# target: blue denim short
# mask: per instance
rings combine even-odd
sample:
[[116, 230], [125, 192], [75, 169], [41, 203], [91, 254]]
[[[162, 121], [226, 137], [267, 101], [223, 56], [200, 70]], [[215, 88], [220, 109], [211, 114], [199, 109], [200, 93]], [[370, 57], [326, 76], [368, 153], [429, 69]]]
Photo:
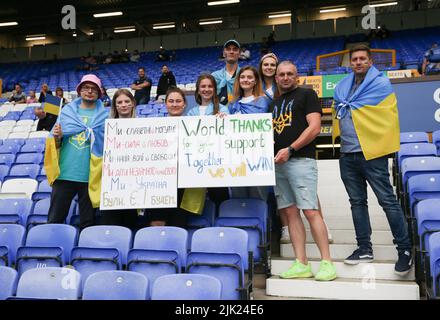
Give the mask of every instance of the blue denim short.
[[317, 189], [317, 183], [318, 177], [317, 164], [315, 159], [307, 158], [292, 158], [283, 164], [275, 164], [276, 184], [274, 190], [279, 210], [294, 205], [298, 208], [304, 210], [318, 210]]

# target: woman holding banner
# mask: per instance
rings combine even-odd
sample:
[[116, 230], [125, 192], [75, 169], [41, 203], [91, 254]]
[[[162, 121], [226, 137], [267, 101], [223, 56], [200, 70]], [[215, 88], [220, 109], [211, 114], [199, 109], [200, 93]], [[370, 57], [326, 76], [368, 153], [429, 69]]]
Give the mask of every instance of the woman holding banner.
[[[264, 113], [268, 112], [268, 108], [270, 102], [263, 92], [261, 79], [256, 68], [252, 66], [245, 66], [239, 70], [234, 85], [234, 96], [232, 102], [229, 106], [229, 110], [230, 114], [245, 114]], [[268, 195], [268, 187], [235, 187], [231, 188], [231, 198], [255, 198], [267, 201]]]
[[[112, 119], [131, 119], [136, 117], [136, 100], [130, 91], [126, 89], [120, 89], [115, 92], [112, 100], [109, 118]], [[101, 210], [100, 225], [117, 225], [126, 227], [135, 230], [137, 222], [138, 213], [136, 209], [123, 209], [119, 210]]]
[[[196, 84], [195, 97], [196, 105], [188, 111], [187, 116], [197, 116], [210, 115], [223, 116], [230, 113], [227, 107], [219, 103], [219, 99], [216, 94], [217, 90], [217, 85], [215, 79], [211, 74], [203, 73], [198, 77]], [[222, 202], [229, 199], [229, 190], [226, 188], [208, 188], [208, 196], [216, 205], [217, 210]]]
[[[178, 207], [174, 209], [167, 208], [151, 209], [146, 210], [146, 212], [149, 216], [150, 220], [150, 226], [165, 226], [165, 225], [181, 227], [185, 228], [187, 223], [187, 218], [188, 214], [201, 214], [204, 205], [206, 192], [205, 188], [193, 188], [189, 189], [178, 189]], [[168, 90], [165, 98], [165, 102], [169, 116], [172, 117], [178, 117], [183, 116], [186, 106], [186, 98], [184, 93], [181, 89], [173, 87]]]

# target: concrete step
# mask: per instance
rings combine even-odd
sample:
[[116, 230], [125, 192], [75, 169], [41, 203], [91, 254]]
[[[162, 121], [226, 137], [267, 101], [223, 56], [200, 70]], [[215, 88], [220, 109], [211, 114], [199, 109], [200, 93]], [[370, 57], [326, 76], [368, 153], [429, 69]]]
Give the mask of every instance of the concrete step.
[[403, 281], [398, 281], [378, 280], [374, 281], [354, 279], [338, 278], [333, 281], [327, 282], [320, 282], [313, 279], [281, 279], [276, 276], [267, 279], [266, 288], [266, 295], [271, 296], [300, 298], [333, 299], [368, 300], [420, 300], [418, 284], [413, 282]]
[[[375, 261], [397, 261], [398, 256], [394, 245], [373, 245], [373, 252]], [[330, 244], [330, 255], [333, 260], [343, 260], [353, 253], [353, 251], [358, 247], [354, 244]], [[310, 259], [319, 259], [321, 258], [319, 250], [315, 243], [306, 243], [306, 249], [307, 257]], [[293, 248], [291, 244], [280, 244], [280, 256], [284, 258], [294, 258]]]
[[[332, 236], [334, 244], [351, 244], [356, 243], [356, 238], [354, 230], [344, 230], [334, 229], [329, 231]], [[371, 239], [373, 244], [378, 245], [393, 245], [393, 237], [391, 231], [380, 231], [382, 230], [377, 231], [373, 231]], [[315, 243], [310, 229], [306, 229], [306, 241], [310, 243]]]
[[[325, 218], [331, 216], [352, 216], [350, 204], [349, 205], [348, 199], [346, 203], [341, 202], [339, 203], [335, 202], [331, 203], [326, 203], [321, 201], [321, 205], [323, 214]], [[385, 216], [385, 213], [382, 208], [378, 205], [368, 205], [369, 217], [380, 216]]]
[[[330, 230], [338, 229], [339, 230], [354, 230], [353, 220], [351, 215], [339, 216], [326, 216], [324, 211], [324, 218], [327, 225]], [[370, 216], [370, 223], [372, 230], [376, 230], [389, 231], [390, 229], [388, 222], [384, 213], [381, 215], [374, 215]], [[303, 215], [302, 219], [306, 229], [309, 227], [307, 219]]]
[[[383, 280], [406, 281], [415, 281], [414, 267], [406, 276], [399, 276], [394, 273], [394, 262], [391, 261], [387, 262], [381, 262], [363, 263], [356, 265], [348, 265], [343, 263], [343, 261], [333, 261], [336, 268], [338, 277], [343, 278], [365, 280], [363, 281], [372, 280]], [[279, 275], [290, 268], [292, 264], [292, 259], [279, 258], [271, 258], [271, 275]], [[312, 266], [312, 270], [314, 274], [318, 273], [320, 262], [319, 260], [309, 260]]]

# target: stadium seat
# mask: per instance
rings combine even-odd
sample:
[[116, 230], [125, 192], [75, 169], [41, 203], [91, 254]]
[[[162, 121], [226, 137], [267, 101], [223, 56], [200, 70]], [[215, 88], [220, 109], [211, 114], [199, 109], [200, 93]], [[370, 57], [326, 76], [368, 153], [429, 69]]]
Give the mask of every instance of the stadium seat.
[[51, 198], [50, 197], [52, 191], [52, 187], [49, 184], [47, 178], [39, 183], [37, 191], [33, 193], [32, 198], [33, 201], [36, 201], [47, 198]]
[[149, 298], [149, 288], [148, 290], [149, 283], [148, 279], [140, 273], [127, 271], [100, 271], [102, 272], [97, 272], [89, 276], [84, 285], [83, 294], [83, 300], [145, 300]]
[[80, 295], [80, 286], [81, 276], [78, 271], [68, 268], [48, 267], [46, 268], [37, 268], [28, 270], [22, 274], [19, 280], [17, 290], [17, 298], [44, 299], [75, 300], [77, 300]]
[[191, 248], [191, 242], [193, 233], [197, 230], [201, 228], [210, 227], [214, 226], [215, 219], [216, 215], [216, 208], [214, 202], [206, 198], [203, 211], [201, 215], [190, 215], [187, 219], [187, 226], [186, 228], [188, 232], [188, 247]]
[[246, 231], [236, 228], [224, 227], [213, 227], [200, 229], [194, 232], [191, 247], [191, 251], [188, 255], [187, 260], [186, 273], [205, 274], [213, 276], [219, 279], [222, 284], [222, 292], [221, 299], [226, 300], [248, 299], [251, 290], [252, 280], [252, 267], [249, 272], [249, 279], [245, 284], [245, 279], [244, 270], [252, 266], [252, 256], [248, 252], [248, 235]]
[[42, 164], [44, 157], [42, 153], [19, 153], [16, 158], [15, 163], [18, 164], [35, 164], [39, 165]]
[[23, 197], [31, 199], [33, 193], [37, 190], [38, 182], [32, 179], [12, 179], [4, 182], [1, 187], [1, 191], [0, 196], [4, 196], [9, 195], [16, 197]]
[[436, 174], [422, 174], [408, 178], [408, 183], [408, 187], [407, 185], [408, 193], [409, 207], [410, 213], [414, 212], [414, 208], [415, 204], [422, 200], [436, 198], [440, 198], [440, 172]]
[[32, 202], [30, 199], [20, 198], [11, 198], [7, 199], [0, 199], [0, 223], [17, 223], [23, 225], [26, 221], [27, 218], [30, 213], [32, 206]]
[[9, 134], [8, 139], [27, 139], [29, 136], [29, 132], [13, 132]]
[[152, 300], [220, 300], [222, 288], [221, 287], [221, 282], [216, 278], [212, 276], [201, 274], [174, 274], [172, 275], [165, 275], [157, 279], [153, 285], [152, 294]]
[[20, 132], [28, 133], [32, 130], [32, 126], [26, 126], [22, 125], [24, 126], [15, 126], [11, 132], [14, 133], [22, 133]]
[[9, 167], [13, 166], [12, 165], [15, 161], [15, 157], [16, 157], [14, 153], [8, 153], [4, 154], [0, 154], [0, 164], [5, 165], [7, 165]]
[[10, 167], [7, 165], [0, 165], [0, 181], [4, 182], [3, 181], [4, 179], [9, 173]]
[[35, 132], [31, 132], [28, 137], [29, 139], [36, 138], [46, 138], [48, 137], [50, 133], [47, 131], [37, 131]]
[[27, 139], [25, 144], [24, 144], [20, 150], [20, 153], [25, 153], [40, 152], [40, 153], [44, 152], [45, 148], [45, 143], [44, 138], [42, 142], [41, 138], [33, 138], [31, 139]]
[[410, 157], [433, 156], [435, 157], [437, 155], [437, 151], [435, 145], [430, 143], [408, 143], [400, 146], [400, 150], [397, 154], [398, 163], [398, 167], [400, 167], [403, 160]]
[[20, 120], [16, 122], [15, 126], [28, 126], [30, 127], [34, 125], [34, 120]]
[[150, 285], [153, 285], [155, 280], [162, 275], [177, 273], [182, 272], [182, 267], [186, 265], [187, 245], [188, 232], [183, 228], [171, 227], [149, 227], [141, 229], [136, 233], [133, 246], [128, 255], [128, 259], [127, 270], [134, 271], [144, 274], [148, 278]]
[[71, 226], [63, 224], [46, 224], [42, 225], [39, 225], [29, 230], [26, 240], [25, 246], [20, 247], [17, 251], [17, 270], [20, 275], [27, 270], [34, 268], [57, 267], [61, 267], [69, 263], [71, 250], [76, 245], [78, 236], [77, 230]]
[[18, 276], [17, 271], [9, 267], [0, 266], [0, 300], [4, 300], [9, 297], [14, 296], [16, 293], [18, 278]]
[[426, 273], [426, 283], [428, 290], [427, 289], [428, 298], [440, 298], [440, 232], [435, 232], [429, 239], [429, 263], [426, 264], [430, 266]]
[[[21, 147], [20, 145], [6, 145], [4, 144], [0, 146], [0, 154], [14, 154], [18, 153]], [[8, 139], [4, 140], [5, 141]]]
[[219, 211], [219, 216], [215, 223], [216, 226], [222, 227], [235, 227], [243, 229], [248, 233], [249, 239], [249, 250], [253, 252], [253, 258], [255, 262], [262, 263], [265, 267], [267, 272], [269, 272], [268, 267], [267, 254], [268, 246], [267, 239], [269, 218], [268, 217], [268, 207], [265, 201], [258, 199], [230, 199], [221, 203]]
[[423, 174], [434, 174], [440, 172], [440, 158], [434, 157], [414, 157], [412, 158], [407, 158], [402, 161], [401, 172], [401, 186], [400, 190], [407, 193], [406, 185], [409, 178], [416, 175]]
[[12, 166], [9, 174], [6, 178], [6, 180], [14, 178], [29, 178], [36, 179], [41, 170], [41, 168], [39, 164], [16, 164]]
[[71, 263], [81, 274], [83, 278], [83, 285], [89, 275], [99, 271], [122, 270], [123, 266], [127, 264], [127, 258], [128, 252], [131, 248], [132, 236], [131, 230], [127, 228], [119, 226], [94, 226], [83, 229], [80, 235], [77, 247], [72, 250], [71, 259]]
[[16, 224], [0, 224], [0, 266], [11, 266], [15, 265], [16, 261], [16, 253], [18, 248], [24, 244], [25, 240], [25, 230], [23, 226]]

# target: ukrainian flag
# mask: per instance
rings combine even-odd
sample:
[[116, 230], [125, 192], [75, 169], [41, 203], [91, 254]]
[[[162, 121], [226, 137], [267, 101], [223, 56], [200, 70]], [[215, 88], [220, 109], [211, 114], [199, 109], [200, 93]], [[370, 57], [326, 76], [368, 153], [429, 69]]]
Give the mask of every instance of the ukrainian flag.
[[[86, 140], [90, 139], [91, 147], [90, 169], [89, 180], [89, 187], [88, 185], [90, 199], [94, 208], [99, 207], [101, 190], [102, 162], [104, 139], [104, 127], [108, 114], [101, 100], [97, 100], [96, 105], [96, 113], [95, 117], [91, 123], [84, 124], [77, 112], [81, 102], [81, 98], [77, 98], [63, 108], [57, 120], [61, 127], [63, 133], [63, 137], [67, 137], [76, 135], [85, 131]], [[51, 133], [46, 140], [46, 150], [44, 160], [44, 164], [49, 184], [52, 185], [60, 174], [59, 161], [59, 150], [56, 149], [55, 139]]]
[[48, 94], [47, 94], [45, 99], [44, 106], [43, 105], [44, 112], [56, 115], [57, 116], [59, 115], [62, 105], [62, 99], [58, 97]]
[[400, 132], [397, 103], [396, 97], [389, 79], [385, 76], [372, 65], [368, 71], [364, 80], [354, 93], [350, 96], [350, 92], [355, 79], [353, 72], [338, 83], [335, 89], [333, 108], [333, 143], [340, 134], [338, 119], [342, 119], [348, 114], [348, 110], [351, 110], [354, 127], [360, 143], [362, 151], [366, 160], [371, 160], [377, 158], [396, 152], [400, 149]]

